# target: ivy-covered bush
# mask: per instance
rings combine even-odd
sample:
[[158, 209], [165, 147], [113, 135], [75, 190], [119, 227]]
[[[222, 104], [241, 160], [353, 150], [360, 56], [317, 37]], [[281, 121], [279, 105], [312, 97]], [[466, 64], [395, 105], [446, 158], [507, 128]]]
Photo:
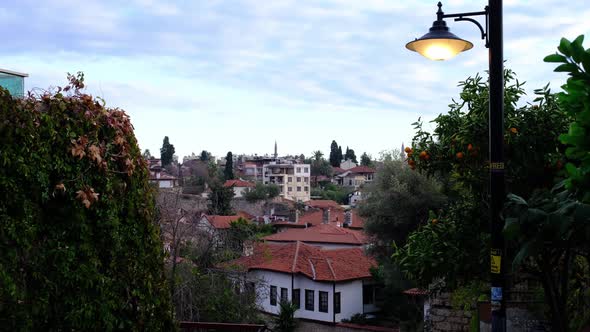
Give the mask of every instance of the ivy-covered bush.
[[13, 99], [4, 88], [0, 91], [0, 327], [10, 331], [134, 330], [157, 331], [174, 329], [170, 299], [163, 271], [163, 250], [154, 216], [153, 192], [148, 179], [148, 171], [137, 144], [129, 117], [122, 110], [106, 108], [104, 102], [82, 92], [84, 74], [68, 75], [69, 85], [38, 96], [30, 95], [22, 99]]

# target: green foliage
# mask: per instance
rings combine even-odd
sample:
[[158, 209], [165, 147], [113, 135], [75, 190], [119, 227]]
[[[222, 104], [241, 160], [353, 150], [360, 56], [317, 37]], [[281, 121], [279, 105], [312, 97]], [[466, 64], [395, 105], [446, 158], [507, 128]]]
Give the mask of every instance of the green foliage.
[[329, 161], [330, 165], [334, 167], [339, 167], [342, 159], [342, 154], [341, 149], [339, 152], [339, 147], [335, 140], [333, 140], [331, 144], [330, 150]]
[[551, 191], [538, 191], [527, 201], [517, 195], [509, 195], [506, 207], [506, 222], [504, 230], [505, 237], [516, 251], [512, 265], [514, 271], [523, 270], [540, 276], [545, 290], [545, 299], [550, 307], [554, 330], [569, 330], [578, 323], [588, 321], [584, 314], [590, 310], [590, 302], [587, 291], [590, 280], [588, 265], [590, 254], [590, 205], [577, 200], [575, 192], [564, 190], [564, 184], [560, 183]]
[[320, 199], [333, 200], [341, 204], [348, 204], [348, 198], [349, 190], [331, 183], [328, 183], [325, 187], [321, 188], [312, 188], [311, 195], [315, 197], [320, 197]]
[[211, 191], [208, 198], [208, 214], [213, 215], [233, 215], [233, 211], [232, 209], [231, 202], [234, 196], [233, 188], [229, 187], [224, 187], [219, 181], [215, 181], [211, 184], [210, 189]]
[[259, 225], [240, 217], [238, 220], [231, 222], [227, 237], [227, 242], [230, 248], [237, 252], [241, 252], [245, 241], [259, 241], [264, 237], [274, 233], [274, 229], [271, 224], [265, 225], [266, 224]]
[[[406, 246], [398, 248], [395, 259], [406, 273], [419, 279], [421, 284], [427, 284], [436, 278], [445, 277], [450, 287], [455, 287], [473, 278], [487, 279], [486, 273], [479, 266], [490, 266], [485, 253], [489, 245], [489, 218], [487, 202], [489, 172], [487, 155], [488, 147], [488, 85], [479, 75], [459, 83], [462, 88], [459, 101], [453, 101], [447, 114], [440, 115], [433, 121], [436, 127], [432, 133], [423, 130], [421, 121], [415, 123], [416, 134], [411, 148], [406, 148], [408, 166], [439, 179], [450, 201], [439, 211], [433, 211], [429, 223], [411, 235]], [[517, 105], [524, 92], [522, 85], [511, 70], [505, 70], [505, 127], [506, 187], [510, 191], [528, 198], [537, 189], [551, 187], [562, 171], [563, 158], [559, 151], [564, 150], [557, 137], [567, 127], [568, 117], [559, 107], [548, 86], [535, 90], [536, 97], [532, 103], [521, 107]]]
[[223, 273], [210, 271], [193, 266], [189, 263], [179, 264], [179, 289], [182, 289], [177, 294], [177, 315], [180, 320], [192, 321], [238, 323], [262, 323], [256, 303], [256, 293], [251, 289], [246, 288], [242, 279], [233, 278]]
[[558, 72], [566, 72], [570, 77], [562, 87], [563, 91], [557, 95], [558, 101], [563, 110], [573, 119], [569, 126], [568, 132], [563, 134], [559, 137], [562, 143], [568, 145], [565, 153], [569, 162], [565, 165], [567, 172], [566, 189], [575, 190], [578, 196], [586, 203], [590, 203], [590, 141], [588, 137], [590, 133], [590, 72], [590, 49], [584, 50], [582, 43], [585, 36], [581, 35], [571, 42], [564, 38], [561, 39], [558, 49], [561, 54], [555, 54], [545, 57], [546, 62], [563, 63], [554, 70]]
[[145, 149], [142, 155], [143, 158], [146, 159], [151, 159], [154, 157], [151, 154], [149, 149]]
[[274, 184], [268, 184], [256, 183], [255, 187], [244, 194], [245, 199], [249, 202], [253, 203], [254, 202], [267, 200], [272, 199], [279, 196], [281, 191], [280, 187]]
[[163, 145], [161, 149], [160, 148], [162, 166], [164, 167], [170, 164], [173, 160], [173, 158], [175, 151], [174, 145], [170, 144], [168, 136], [165, 136], [163, 141]]
[[211, 158], [211, 153], [205, 150], [203, 150], [200, 155], [199, 159], [204, 162], [209, 161]]
[[481, 212], [472, 197], [464, 197], [435, 213], [431, 211], [428, 222], [409, 235], [406, 244], [401, 247], [395, 247], [396, 250], [392, 256], [394, 261], [409, 278], [425, 289], [434, 280], [438, 278], [444, 278], [450, 287], [456, 287], [463, 283], [487, 277], [487, 270], [480, 267], [489, 265], [489, 252], [484, 244], [489, 242], [489, 237], [487, 233], [481, 231], [482, 225], [478, 222]]
[[233, 164], [233, 157], [231, 151], [227, 153], [226, 158], [226, 162], [224, 170], [224, 176], [225, 180], [229, 180], [234, 179]]
[[361, 156], [361, 160], [360, 164], [363, 166], [367, 166], [371, 167], [372, 165], [372, 163], [371, 156], [364, 152]]
[[376, 236], [380, 243], [386, 246], [388, 255], [392, 253], [390, 246], [393, 241], [403, 245], [409, 233], [425, 222], [428, 218], [428, 214], [431, 209], [436, 209], [442, 205], [444, 197], [439, 193], [438, 184], [417, 172], [412, 171], [401, 162], [392, 160], [384, 162], [383, 167], [377, 171], [375, 180], [367, 189], [369, 199], [360, 204], [360, 213], [366, 217], [365, 230], [369, 235]]
[[129, 118], [122, 110], [105, 108], [104, 102], [80, 91], [83, 86], [83, 76], [80, 72], [77, 76], [68, 75], [69, 85], [52, 93], [18, 99], [11, 98], [6, 90], [0, 88], [0, 164], [0, 327], [10, 331], [49, 330], [85, 330], [168, 331], [174, 329], [170, 299], [163, 268], [163, 253], [157, 225], [154, 221], [154, 201], [146, 163], [142, 158]]
[[275, 330], [279, 332], [294, 332], [297, 326], [297, 322], [294, 317], [295, 312], [299, 309], [293, 304], [291, 302], [281, 301], [279, 305], [280, 309], [278, 316], [275, 320]]
[[345, 154], [343, 159], [346, 160], [350, 160], [354, 162], [354, 163], [358, 163], [354, 150], [347, 147], [346, 150]]

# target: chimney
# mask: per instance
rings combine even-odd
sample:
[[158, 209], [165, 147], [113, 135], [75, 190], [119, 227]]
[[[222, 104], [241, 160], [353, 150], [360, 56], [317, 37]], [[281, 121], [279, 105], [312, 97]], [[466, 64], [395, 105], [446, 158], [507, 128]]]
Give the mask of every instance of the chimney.
[[329, 209], [324, 209], [323, 212], [322, 224], [329, 224], [330, 220], [330, 209], [328, 208]]
[[252, 256], [254, 248], [253, 247], [253, 242], [251, 241], [244, 241], [243, 244], [243, 256]]
[[353, 219], [353, 217], [352, 210], [349, 210], [345, 212], [344, 219], [344, 227], [348, 227], [352, 225]]

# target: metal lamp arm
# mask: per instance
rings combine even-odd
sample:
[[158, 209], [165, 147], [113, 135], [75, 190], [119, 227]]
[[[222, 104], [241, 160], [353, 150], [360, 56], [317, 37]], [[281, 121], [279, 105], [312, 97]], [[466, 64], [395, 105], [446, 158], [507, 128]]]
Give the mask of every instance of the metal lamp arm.
[[[481, 38], [486, 40], [485, 44], [486, 48], [489, 48], [489, 44], [488, 35], [487, 31], [489, 26], [488, 22], [489, 12], [489, 8], [487, 5], [483, 11], [475, 12], [471, 12], [452, 14], [444, 14], [441, 9], [442, 5], [439, 1], [438, 5], [439, 9], [437, 13], [437, 19], [442, 20], [445, 18], [455, 18], [454, 21], [468, 21], [474, 23], [479, 29], [481, 33]], [[485, 28], [476, 20], [468, 17], [471, 16], [481, 16], [485, 16]]]

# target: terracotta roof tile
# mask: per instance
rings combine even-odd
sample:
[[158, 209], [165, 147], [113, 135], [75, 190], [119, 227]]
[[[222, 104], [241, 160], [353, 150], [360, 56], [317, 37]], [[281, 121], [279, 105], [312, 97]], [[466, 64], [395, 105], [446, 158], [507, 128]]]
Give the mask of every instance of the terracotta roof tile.
[[[323, 218], [323, 210], [317, 211], [309, 211], [303, 214], [299, 218], [299, 223], [306, 224], [317, 225], [322, 224]], [[342, 209], [330, 209], [330, 223], [338, 223], [343, 224], [345, 220], [345, 211]], [[364, 229], [364, 218], [361, 217], [355, 209], [352, 209], [352, 225], [348, 226], [351, 228], [358, 229]]]
[[376, 171], [376, 170], [370, 167], [366, 166], [357, 166], [347, 170], [350, 171], [352, 173], [375, 173]]
[[290, 228], [282, 232], [263, 237], [265, 241], [285, 242], [293, 242], [300, 241], [308, 243], [326, 243], [360, 245], [368, 243], [367, 237], [360, 231], [337, 226], [333, 224], [321, 224], [313, 227], [303, 228]]
[[311, 200], [304, 203], [307, 205], [314, 208], [336, 208], [341, 209], [341, 206], [336, 201], [330, 200]]
[[222, 264], [222, 267], [235, 267], [247, 270], [266, 270], [289, 273], [297, 273], [302, 274], [313, 280], [324, 281], [344, 281], [371, 277], [370, 268], [377, 266], [376, 261], [368, 256], [359, 248], [326, 250], [299, 242], [287, 244], [259, 244], [255, 246], [252, 256], [246, 256]]
[[420, 296], [427, 295], [428, 293], [428, 291], [423, 289], [416, 288], [412, 288], [401, 292], [408, 295], [416, 296]]
[[238, 215], [229, 216], [211, 215], [205, 215], [204, 218], [206, 218], [213, 227], [217, 229], [229, 229], [230, 227], [230, 223], [239, 219], [241, 217]]
[[254, 184], [250, 182], [237, 179], [233, 179], [235, 180], [228, 180], [224, 183], [224, 187], [252, 187], [256, 186]]

